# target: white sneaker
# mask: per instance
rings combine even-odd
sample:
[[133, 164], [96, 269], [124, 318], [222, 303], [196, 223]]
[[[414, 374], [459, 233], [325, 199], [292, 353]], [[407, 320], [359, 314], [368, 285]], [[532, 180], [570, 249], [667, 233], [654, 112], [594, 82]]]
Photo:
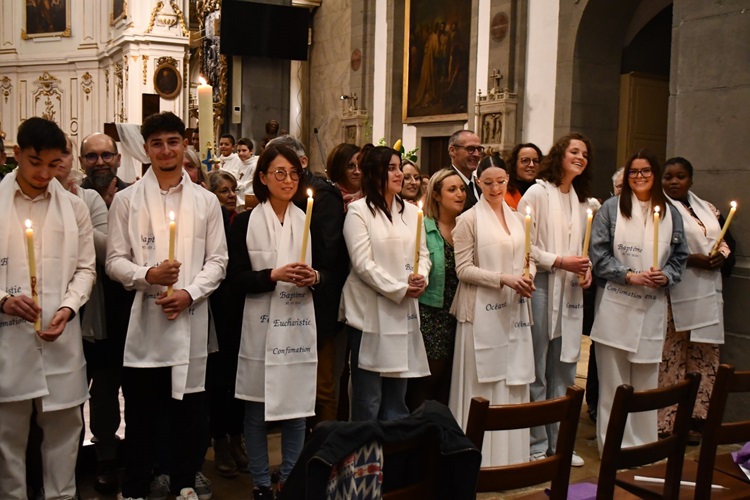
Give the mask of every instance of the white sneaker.
[[529, 461], [531, 462], [546, 459], [548, 455], [544, 452], [538, 452], [530, 455]]
[[170, 480], [169, 476], [165, 474], [162, 474], [154, 477], [150, 485], [149, 491], [148, 500], [166, 500], [170, 494]]
[[584, 464], [584, 460], [574, 451], [572, 455], [571, 466], [574, 467], [582, 467]]
[[201, 471], [196, 472], [195, 479], [195, 491], [197, 496], [199, 500], [212, 500], [212, 493], [210, 487], [211, 482]]
[[180, 495], [176, 497], [176, 500], [199, 500], [198, 496], [193, 488], [184, 488], [180, 490]]
[[120, 491], [117, 496], [117, 499], [120, 500], [147, 500], [143, 498], [126, 497], [123, 497], [122, 493]]

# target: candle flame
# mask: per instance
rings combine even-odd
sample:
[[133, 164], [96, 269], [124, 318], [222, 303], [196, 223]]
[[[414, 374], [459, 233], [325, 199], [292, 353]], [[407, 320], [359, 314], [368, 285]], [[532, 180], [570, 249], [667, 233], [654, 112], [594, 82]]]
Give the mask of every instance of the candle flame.
[[420, 200], [418, 203], [418, 206], [419, 210], [422, 210], [423, 204], [424, 203]]
[[308, 197], [312, 198], [313, 194], [311, 189], [307, 189], [307, 193]]
[[25, 226], [29, 229], [31, 229], [32, 225], [31, 220], [28, 220], [28, 218], [25, 222]]
[[658, 206], [657, 205], [654, 209], [655, 214], [657, 214], [658, 215], [660, 211], [660, 207]]
[[588, 208], [587, 210], [587, 214], [590, 216], [594, 215], [593, 214], [593, 212], [591, 208]]
[[170, 211], [169, 214], [170, 221], [172, 221], [172, 223], [175, 219], [175, 215], [173, 211]]
[[526, 209], [526, 214], [530, 216], [531, 212], [531, 210], [530, 206], [527, 206]]
[[207, 85], [207, 83], [206, 79], [202, 76], [200, 76], [199, 79], [200, 84], [203, 85]]
[[737, 205], [737, 202], [732, 200], [730, 204], [732, 209], [736, 209]]

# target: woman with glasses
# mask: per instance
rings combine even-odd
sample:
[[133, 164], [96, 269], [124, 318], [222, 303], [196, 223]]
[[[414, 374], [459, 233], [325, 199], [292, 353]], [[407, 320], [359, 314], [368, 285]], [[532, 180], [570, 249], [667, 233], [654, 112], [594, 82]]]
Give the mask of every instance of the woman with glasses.
[[[236, 397], [245, 400], [245, 434], [250, 471], [255, 486], [253, 498], [272, 498], [266, 431], [268, 421], [279, 421], [282, 429], [282, 462], [280, 470], [280, 486], [292, 470], [304, 443], [306, 417], [314, 415], [317, 365], [316, 327], [311, 288], [319, 283], [319, 274], [310, 266], [311, 258], [309, 235], [303, 234], [306, 214], [292, 203], [304, 170], [297, 154], [287, 147], [268, 145], [260, 156], [253, 179], [253, 189], [260, 202], [258, 206], [237, 216], [230, 230], [228, 280], [245, 298], [241, 321], [241, 340], [236, 382]], [[303, 241], [307, 246], [302, 259]]]
[[[428, 362], [420, 329], [418, 299], [424, 292], [431, 267], [423, 225], [417, 225], [417, 207], [403, 202], [399, 195], [403, 180], [400, 154], [391, 148], [380, 146], [367, 150], [361, 159], [364, 198], [350, 204], [344, 224], [344, 235], [351, 262], [351, 270], [344, 286], [341, 303], [351, 350], [351, 382], [352, 386], [351, 417], [352, 421], [391, 420], [407, 417], [409, 413], [406, 403], [407, 378], [429, 376]], [[416, 247], [416, 231], [420, 232], [420, 247]], [[415, 256], [418, 261], [418, 270], [414, 270]]]
[[[591, 285], [590, 260], [581, 256], [587, 218], [588, 198], [591, 193], [592, 163], [592, 149], [589, 140], [576, 132], [558, 139], [543, 161], [539, 178], [525, 193], [518, 205], [519, 214], [531, 213], [532, 222], [531, 241], [533, 258], [537, 262], [538, 272], [535, 277], [536, 292], [532, 300], [534, 323], [532, 330], [535, 370], [535, 380], [531, 386], [531, 401], [542, 401], [564, 396], [567, 387], [575, 383], [576, 364], [579, 358], [583, 323], [583, 289]], [[554, 453], [560, 424], [552, 424], [545, 427], [531, 428], [531, 460], [538, 460]], [[571, 462], [573, 466], [583, 466], [583, 460], [574, 452]]]
[[[489, 399], [491, 405], [524, 403], [529, 401], [529, 384], [534, 380], [533, 357], [530, 326], [530, 299], [534, 290], [533, 276], [536, 272], [534, 261], [529, 262], [529, 277], [524, 276], [525, 252], [525, 226], [503, 199], [509, 178], [504, 164], [498, 156], [489, 156], [480, 161], [476, 173], [482, 195], [476, 205], [460, 216], [453, 231], [458, 289], [450, 311], [458, 320], [452, 373], [449, 406], [459, 424], [466, 429], [471, 398], [479, 396]], [[529, 454], [529, 429], [513, 430], [486, 434], [482, 450], [482, 466], [497, 466], [528, 461]]]
[[[597, 443], [601, 454], [615, 391], [620, 384], [630, 384], [637, 392], [658, 387], [658, 374], [667, 326], [667, 309], [666, 288], [679, 282], [688, 256], [688, 247], [685, 239], [682, 219], [677, 209], [669, 203], [662, 189], [661, 171], [655, 155], [645, 150], [639, 150], [627, 162], [624, 172], [625, 181], [621, 194], [605, 201], [595, 218], [592, 229], [590, 254], [598, 286], [596, 312], [590, 338], [595, 342], [599, 380], [599, 396], [597, 416]], [[654, 411], [630, 414], [621, 446], [628, 448], [657, 440], [657, 415]], [[655, 241], [655, 210], [659, 208], [658, 241]]]
[[515, 146], [511, 152], [508, 165], [510, 165], [509, 172], [509, 182], [505, 197], [506, 203], [514, 209], [517, 209], [518, 204], [527, 189], [533, 185], [538, 174], [543, 155], [539, 147], [532, 143], [523, 143]]
[[343, 197], [345, 211], [350, 203], [362, 197], [361, 179], [362, 175], [359, 166], [359, 158], [360, 148], [353, 144], [345, 143], [341, 143], [332, 150], [327, 159], [326, 170], [329, 178], [341, 192]]
[[[700, 431], [705, 420], [711, 393], [719, 363], [719, 345], [724, 343], [722, 283], [723, 268], [732, 251], [726, 241], [719, 242], [718, 251], [714, 253], [713, 249], [721, 230], [721, 214], [710, 202], [698, 198], [690, 189], [693, 182], [693, 167], [686, 158], [676, 157], [666, 161], [662, 178], [663, 188], [670, 201], [681, 214], [689, 251], [686, 268], [682, 275], [681, 281], [670, 289], [667, 332], [659, 372], [659, 386], [671, 385], [684, 379], [686, 373], [697, 372], [701, 374], [701, 381], [693, 413], [691, 440], [698, 445], [699, 437], [696, 431]], [[674, 406], [658, 411], [658, 431], [660, 435], [672, 433], [675, 415]]]
[[418, 166], [413, 162], [404, 158], [402, 161], [402, 170], [404, 179], [402, 189], [400, 194], [403, 200], [415, 205], [423, 199], [421, 172]]
[[231, 173], [221, 170], [214, 170], [208, 176], [209, 190], [217, 196], [225, 216], [225, 221], [228, 222], [227, 227], [229, 227], [238, 213], [237, 210], [237, 200], [238, 184], [236, 179]]

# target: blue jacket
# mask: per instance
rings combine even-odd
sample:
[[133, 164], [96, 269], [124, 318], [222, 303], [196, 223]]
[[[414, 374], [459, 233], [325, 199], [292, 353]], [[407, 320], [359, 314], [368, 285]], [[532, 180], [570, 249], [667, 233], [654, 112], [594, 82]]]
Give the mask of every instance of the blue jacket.
[[426, 237], [426, 244], [429, 252], [432, 265], [430, 270], [428, 284], [425, 291], [419, 299], [419, 303], [438, 308], [443, 308], [445, 281], [445, 257], [444, 240], [438, 228], [435, 220], [425, 217], [424, 222]]

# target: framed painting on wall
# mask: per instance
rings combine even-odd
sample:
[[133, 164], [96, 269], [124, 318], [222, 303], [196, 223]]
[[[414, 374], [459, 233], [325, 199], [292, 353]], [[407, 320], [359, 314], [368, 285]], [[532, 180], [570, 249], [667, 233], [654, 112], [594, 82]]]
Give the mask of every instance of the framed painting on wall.
[[181, 81], [181, 76], [175, 65], [171, 64], [168, 62], [164, 62], [159, 64], [154, 73], [154, 87], [157, 94], [165, 99], [174, 99], [180, 94], [182, 79]]
[[126, 17], [127, 5], [127, 0], [112, 0], [112, 11], [110, 19], [110, 25], [114, 25], [118, 21]]
[[457, 2], [453, 0], [406, 0], [405, 16], [403, 116], [404, 123], [411, 123], [466, 120], [468, 116], [468, 71], [471, 24], [471, 2]]
[[70, 4], [69, 0], [25, 0], [24, 17], [24, 22], [21, 34], [23, 40], [39, 37], [71, 37], [70, 18]]

